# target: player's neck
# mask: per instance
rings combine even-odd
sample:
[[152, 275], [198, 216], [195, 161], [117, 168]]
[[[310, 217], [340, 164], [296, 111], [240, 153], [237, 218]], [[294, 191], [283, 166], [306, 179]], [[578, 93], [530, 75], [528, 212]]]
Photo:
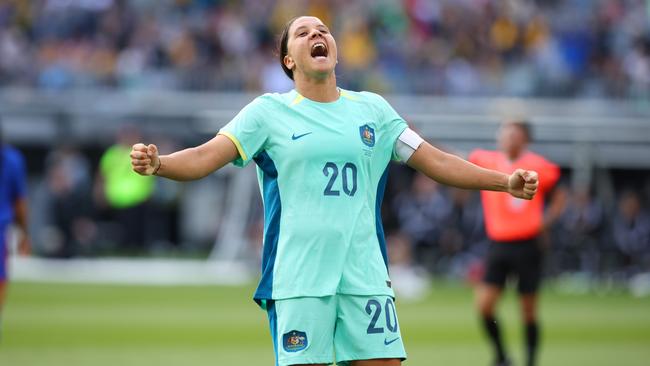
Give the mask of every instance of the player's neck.
[[510, 162], [514, 162], [521, 158], [525, 152], [527, 148], [520, 148], [522, 149], [518, 149], [509, 151], [504, 151], [505, 156], [507, 157]]
[[295, 82], [295, 88], [298, 93], [304, 97], [317, 102], [325, 103], [337, 101], [340, 94], [336, 84], [336, 78], [333, 72], [329, 76], [323, 79], [310, 78], [304, 75], [296, 75]]

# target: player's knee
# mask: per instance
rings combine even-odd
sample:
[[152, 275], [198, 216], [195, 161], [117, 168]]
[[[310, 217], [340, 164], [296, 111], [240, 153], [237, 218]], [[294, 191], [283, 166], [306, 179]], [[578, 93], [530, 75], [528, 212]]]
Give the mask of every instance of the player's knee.
[[523, 320], [527, 323], [531, 323], [536, 321], [536, 301], [534, 297], [523, 297], [521, 303], [521, 307]]
[[482, 316], [492, 316], [494, 312], [494, 307], [495, 305], [493, 300], [489, 298], [483, 296], [478, 298], [477, 304], [477, 308], [479, 312]]
[[524, 322], [527, 323], [531, 323], [536, 321], [536, 313], [534, 308], [524, 307], [522, 310], [522, 314]]
[[496, 302], [498, 296], [488, 289], [483, 289], [479, 291], [476, 302], [477, 309], [479, 313], [483, 316], [491, 316], [493, 315]]
[[486, 317], [493, 316], [494, 312], [494, 305], [492, 304], [481, 304], [478, 309], [480, 313], [483, 317]]

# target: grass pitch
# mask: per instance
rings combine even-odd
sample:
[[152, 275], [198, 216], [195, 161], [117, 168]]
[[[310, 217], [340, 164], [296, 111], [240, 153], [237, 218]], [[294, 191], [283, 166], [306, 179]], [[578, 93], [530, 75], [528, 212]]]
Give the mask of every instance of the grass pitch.
[[[266, 316], [250, 299], [254, 287], [162, 287], [12, 283], [2, 321], [3, 332], [0, 344], [0, 366], [61, 365], [72, 366], [221, 365], [273, 365], [274, 361]], [[574, 365], [607, 366], [611, 365], [650, 366], [650, 298], [634, 298], [624, 293], [601, 295], [567, 295], [548, 290], [542, 296], [543, 341], [540, 366]], [[483, 366], [489, 364], [491, 355], [479, 329], [470, 289], [460, 285], [436, 285], [427, 299], [414, 303], [396, 302], [403, 335], [409, 358], [405, 365]], [[523, 343], [517, 303], [513, 295], [505, 297], [500, 309], [500, 318], [505, 324], [504, 331], [509, 350], [517, 365], [522, 365]]]

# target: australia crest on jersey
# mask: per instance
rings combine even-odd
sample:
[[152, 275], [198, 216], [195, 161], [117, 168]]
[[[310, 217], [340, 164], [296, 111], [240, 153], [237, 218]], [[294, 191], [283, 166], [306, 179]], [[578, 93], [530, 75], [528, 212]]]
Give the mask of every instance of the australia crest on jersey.
[[283, 347], [286, 352], [297, 352], [306, 349], [308, 345], [308, 341], [306, 333], [301, 331], [293, 330], [283, 335]]
[[359, 130], [361, 139], [364, 144], [369, 147], [373, 147], [375, 144], [375, 130], [367, 124], [365, 124], [361, 126], [360, 125]]

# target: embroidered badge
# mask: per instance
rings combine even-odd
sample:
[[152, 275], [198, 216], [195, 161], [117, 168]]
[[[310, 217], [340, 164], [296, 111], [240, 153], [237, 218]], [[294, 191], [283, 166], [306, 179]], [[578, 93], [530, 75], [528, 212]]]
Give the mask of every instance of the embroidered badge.
[[286, 352], [297, 352], [306, 349], [308, 345], [308, 341], [307, 336], [305, 332], [297, 331], [298, 330], [293, 330], [283, 335], [283, 347]]
[[374, 129], [367, 124], [364, 125], [359, 127], [360, 135], [362, 141], [365, 145], [369, 147], [373, 147], [375, 144], [375, 133]]

